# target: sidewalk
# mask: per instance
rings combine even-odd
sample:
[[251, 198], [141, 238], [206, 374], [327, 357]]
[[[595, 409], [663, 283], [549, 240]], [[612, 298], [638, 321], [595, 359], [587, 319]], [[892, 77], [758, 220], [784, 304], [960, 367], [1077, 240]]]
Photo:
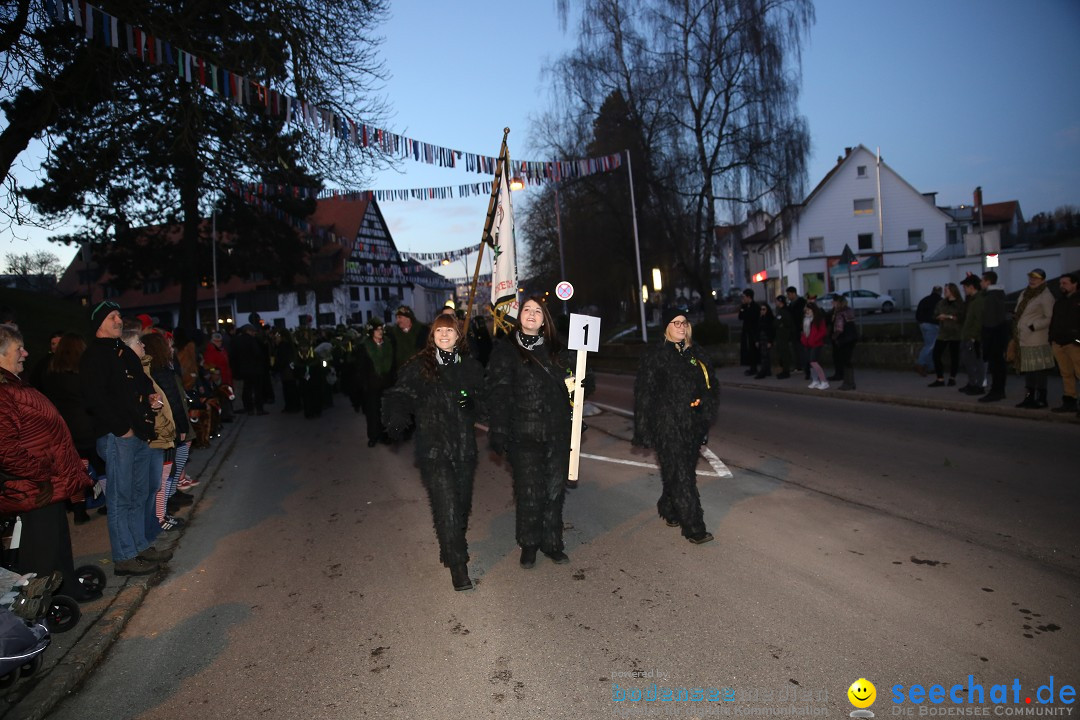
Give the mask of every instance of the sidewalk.
[[[1023, 377], [1010, 374], [1006, 381], [1005, 400], [987, 403], [979, 402], [979, 396], [968, 396], [957, 391], [964, 382], [964, 376], [959, 377], [957, 387], [927, 387], [935, 378], [931, 375], [923, 377], [912, 371], [907, 372], [871, 369], [855, 369], [857, 391], [839, 391], [840, 382], [831, 382], [828, 390], [811, 390], [802, 373], [793, 373], [790, 378], [779, 380], [774, 376], [760, 379], [744, 375], [744, 367], [721, 367], [715, 372], [722, 386], [779, 392], [824, 396], [855, 401], [874, 402], [1047, 421], [1064, 422], [1079, 422], [1076, 413], [1053, 413], [1048, 409], [1036, 410], [1015, 408], [1024, 397]], [[1062, 379], [1056, 372], [1048, 380], [1048, 401], [1051, 407], [1060, 406], [1062, 397]], [[825, 367], [826, 374], [832, 369]]]
[[[43, 665], [37, 672], [0, 692], [0, 717], [4, 720], [35, 720], [46, 716], [93, 671], [139, 606], [151, 587], [161, 580], [162, 574], [140, 577], [118, 577], [112, 574], [106, 517], [90, 510], [91, 521], [82, 525], [71, 525], [72, 542], [76, 567], [93, 563], [105, 571], [107, 582], [103, 597], [93, 602], [80, 604], [81, 618], [74, 628], [64, 633], [53, 633], [51, 643], [43, 655]], [[192, 451], [187, 468], [188, 475], [201, 481], [190, 491], [195, 497], [195, 503], [176, 514], [189, 522], [180, 532], [178, 544], [183, 544], [183, 536], [195, 522], [193, 518], [203, 494], [213, 481], [220, 478], [219, 472], [247, 420], [246, 415], [238, 414], [235, 422], [223, 425], [222, 437], [212, 440], [209, 448]]]
[[[43, 667], [32, 676], [21, 680], [3, 693], [0, 702], [0, 720], [32, 720], [44, 717], [91, 673], [137, 609], [148, 591], [161, 577], [119, 578], [112, 575], [105, 517], [92, 513], [92, 522], [79, 526], [71, 526], [76, 565], [97, 564], [107, 571], [108, 585], [102, 599], [81, 605], [82, 617], [75, 629], [52, 636], [52, 643], [45, 653]], [[1021, 377], [1009, 375], [1005, 400], [992, 403], [979, 403], [978, 398], [961, 394], [951, 387], [929, 388], [932, 377], [921, 377], [913, 372], [856, 370], [857, 391], [838, 391], [839, 383], [832, 383], [829, 391], [811, 390], [800, 372], [783, 381], [772, 377], [758, 380], [745, 375], [742, 366], [717, 369], [716, 375], [722, 386], [766, 391], [820, 396], [855, 401], [883, 403], [1047, 421], [1080, 423], [1075, 413], [1054, 414], [1046, 410], [1026, 410], [1013, 407], [1023, 398], [1023, 383]], [[202, 482], [192, 490], [197, 500], [191, 507], [183, 509], [179, 515], [192, 522], [181, 533], [179, 543], [183, 544], [183, 536], [194, 524], [197, 533], [197, 520], [192, 520], [202, 495], [214, 480], [220, 479], [220, 470], [247, 421], [246, 415], [237, 415], [235, 422], [224, 426], [223, 437], [213, 441], [210, 448], [193, 452], [188, 466], [189, 474]], [[1061, 376], [1054, 375], [1048, 382], [1048, 396], [1052, 407], [1061, 403]]]

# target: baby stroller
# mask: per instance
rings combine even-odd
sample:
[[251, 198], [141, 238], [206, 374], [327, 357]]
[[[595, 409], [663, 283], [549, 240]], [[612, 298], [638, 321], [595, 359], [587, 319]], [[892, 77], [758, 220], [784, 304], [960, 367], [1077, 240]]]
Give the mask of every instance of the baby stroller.
[[[3, 566], [0, 570], [0, 608], [6, 608], [19, 617], [31, 623], [44, 624], [50, 632], [61, 633], [72, 629], [82, 616], [79, 603], [72, 597], [55, 593], [63, 582], [63, 575], [57, 571], [46, 577], [22, 576], [7, 569], [15, 564], [20, 543], [21, 521], [17, 517], [4, 519], [0, 524], [4, 528], [0, 532], [4, 542]], [[102, 569], [93, 565], [85, 565], [74, 569], [82, 590], [83, 598], [88, 601], [102, 595], [106, 583], [106, 576]]]
[[28, 677], [40, 669], [43, 661], [42, 655], [52, 640], [46, 626], [40, 623], [31, 623], [17, 616], [9, 610], [0, 608], [0, 689], [8, 688], [21, 677]]

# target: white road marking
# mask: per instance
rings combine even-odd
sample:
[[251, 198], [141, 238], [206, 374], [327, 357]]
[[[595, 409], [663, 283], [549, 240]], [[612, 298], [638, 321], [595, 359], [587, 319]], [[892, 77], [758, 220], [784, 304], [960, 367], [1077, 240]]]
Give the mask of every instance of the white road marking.
[[[699, 475], [704, 475], [730, 478], [734, 476], [728, 467], [722, 462], [718, 456], [707, 447], [703, 446], [700, 452], [716, 473], [698, 472]], [[633, 412], [614, 406], [594, 402], [593, 404], [600, 409], [622, 416], [632, 418]], [[609, 459], [613, 462], [622, 462], [628, 464], [647, 465], [640, 463], [635, 463], [631, 461], [624, 461]], [[596, 456], [592, 456], [592, 459], [607, 459]], [[648, 467], [657, 467], [654, 465], [648, 465]], [[587, 457], [583, 453], [581, 457]]]
[[[654, 464], [637, 461], [614, 458], [603, 456], [584, 453], [581, 453], [579, 457], [587, 459], [646, 468], [659, 471], [659, 467]], [[731, 477], [730, 471], [727, 471], [727, 476], [716, 472], [700, 470], [696, 474], [698, 475], [712, 477]]]
[[[704, 445], [701, 450], [702, 455], [713, 469], [713, 472], [705, 471], [697, 471], [697, 475], [712, 477], [732, 478], [733, 474], [714, 452]], [[614, 458], [584, 453], [580, 453], [580, 457], [587, 459], [646, 468], [659, 471], [658, 465], [637, 461]], [[626, 417], [633, 418], [633, 413], [622, 408], [599, 403], [592, 403], [597, 407], [603, 410]], [[489, 431], [485, 425], [476, 422], [476, 428]]]

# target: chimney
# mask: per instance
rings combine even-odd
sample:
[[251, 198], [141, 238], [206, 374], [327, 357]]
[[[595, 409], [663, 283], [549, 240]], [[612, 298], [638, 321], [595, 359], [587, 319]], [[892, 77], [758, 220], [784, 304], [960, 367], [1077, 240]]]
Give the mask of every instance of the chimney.
[[850, 156], [851, 153], [853, 148], [851, 147], [845, 147], [845, 153], [844, 157], [846, 158], [846, 157]]

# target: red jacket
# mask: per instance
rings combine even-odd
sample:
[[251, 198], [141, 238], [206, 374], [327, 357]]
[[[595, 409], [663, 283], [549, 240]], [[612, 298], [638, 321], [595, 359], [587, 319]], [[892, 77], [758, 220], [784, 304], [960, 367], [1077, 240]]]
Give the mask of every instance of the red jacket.
[[826, 324], [823, 322], [811, 322], [809, 335], [800, 333], [800, 340], [803, 345], [809, 348], [822, 347], [824, 343], [827, 332]]
[[212, 342], [207, 344], [203, 353], [204, 366], [208, 368], [216, 368], [220, 371], [223, 384], [233, 386], [233, 378], [228, 355], [224, 349], [218, 349]]
[[21, 381], [17, 376], [0, 367], [0, 480], [0, 513], [9, 514], [27, 511], [67, 499], [92, 483], [74, 446], [71, 434], [60, 414], [44, 395]]

